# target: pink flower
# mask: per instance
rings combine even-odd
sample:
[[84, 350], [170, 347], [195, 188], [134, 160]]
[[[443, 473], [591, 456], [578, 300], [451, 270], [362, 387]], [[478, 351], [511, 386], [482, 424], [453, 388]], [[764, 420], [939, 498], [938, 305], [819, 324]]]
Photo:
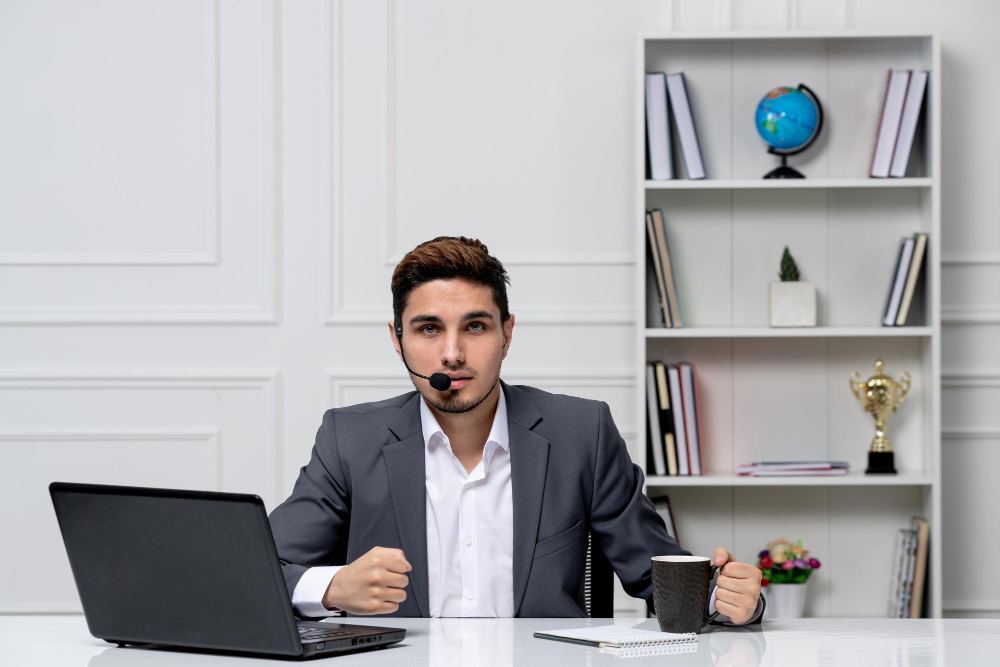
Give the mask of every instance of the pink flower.
[[781, 565], [781, 567], [785, 570], [789, 570], [795, 568], [794, 561], [790, 560], [785, 560]]
[[819, 560], [815, 558], [810, 558], [809, 561], [809, 566], [814, 569], [815, 569], [819, 568], [821, 564]]

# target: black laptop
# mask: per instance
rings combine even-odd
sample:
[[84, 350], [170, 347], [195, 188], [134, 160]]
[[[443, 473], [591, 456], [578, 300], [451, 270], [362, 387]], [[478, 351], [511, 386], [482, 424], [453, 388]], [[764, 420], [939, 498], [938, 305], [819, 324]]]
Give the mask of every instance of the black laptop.
[[49, 489], [91, 635], [118, 645], [154, 644], [207, 650], [276, 655], [301, 658], [383, 647], [403, 640], [405, 629], [324, 622], [302, 622], [295, 619], [262, 500], [256, 495], [53, 482]]

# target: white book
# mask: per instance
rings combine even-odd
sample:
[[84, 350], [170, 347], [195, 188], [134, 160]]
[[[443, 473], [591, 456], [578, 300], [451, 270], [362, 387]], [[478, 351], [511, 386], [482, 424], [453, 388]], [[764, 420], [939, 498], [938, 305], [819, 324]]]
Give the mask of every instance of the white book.
[[684, 412], [679, 371], [676, 365], [671, 365], [667, 368], [672, 407], [672, 413], [674, 420], [674, 430], [677, 453], [679, 475], [690, 475], [687, 441], [684, 420]]
[[843, 476], [847, 474], [847, 470], [842, 468], [834, 468], [832, 469], [808, 469], [788, 470], [760, 469], [750, 472], [748, 476], [755, 477], [778, 477], [785, 476], [789, 477], [796, 476]]
[[903, 245], [889, 299], [883, 321], [883, 326], [894, 326], [898, 315], [900, 304], [913, 253], [915, 243], [913, 238], [903, 239]]
[[706, 175], [704, 164], [684, 76], [682, 72], [666, 76], [670, 105], [688, 179], [704, 179]]
[[881, 112], [879, 126], [872, 158], [869, 175], [873, 177], [888, 177], [898, 133], [910, 75], [908, 70], [890, 70]]
[[913, 71], [911, 75], [901, 116], [900, 126], [893, 154], [889, 177], [904, 177], [905, 175], [922, 106], [928, 77], [928, 71]]
[[659, 419], [659, 409], [656, 382], [654, 376], [654, 366], [650, 363], [646, 363], [646, 388], [648, 415], [650, 426], [651, 448], [653, 455], [654, 468], [657, 475], [667, 475], [667, 469], [664, 457], [663, 432]]
[[911, 599], [916, 553], [916, 547], [917, 539], [915, 530], [907, 529], [906, 544], [906, 558], [901, 599], [900, 618], [909, 618], [910, 599]]
[[664, 72], [645, 74], [647, 146], [649, 155], [650, 177], [654, 180], [667, 180], [673, 178], [671, 138], [668, 118], [666, 81]]
[[692, 475], [700, 476], [702, 472], [702, 467], [700, 447], [701, 443], [697, 413], [696, 381], [693, 365], [685, 362], [678, 365], [682, 381], [682, 389], [684, 402], [685, 422], [687, 426], [687, 438], [688, 442], [690, 470]]

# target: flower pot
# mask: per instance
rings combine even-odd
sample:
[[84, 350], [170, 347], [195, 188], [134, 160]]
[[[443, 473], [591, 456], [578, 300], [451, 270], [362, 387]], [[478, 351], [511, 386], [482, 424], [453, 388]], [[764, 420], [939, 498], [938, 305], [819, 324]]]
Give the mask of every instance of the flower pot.
[[765, 615], [769, 618], [802, 618], [805, 606], [807, 589], [807, 583], [775, 583], [771, 582], [763, 589], [766, 599], [766, 608]]
[[815, 283], [808, 281], [772, 281], [769, 285], [769, 298], [770, 326], [775, 327], [816, 327], [816, 290]]

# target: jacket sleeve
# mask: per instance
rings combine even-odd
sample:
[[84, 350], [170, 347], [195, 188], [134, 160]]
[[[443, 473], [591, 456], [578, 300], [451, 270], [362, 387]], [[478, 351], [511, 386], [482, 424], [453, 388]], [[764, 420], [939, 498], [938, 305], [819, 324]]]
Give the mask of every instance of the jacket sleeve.
[[313, 566], [345, 565], [350, 519], [350, 488], [342, 465], [337, 446], [334, 410], [328, 410], [319, 429], [309, 463], [301, 469], [291, 496], [271, 512], [269, 519], [279, 559], [290, 598], [304, 572]]
[[653, 611], [653, 596], [651, 578], [651, 557], [659, 555], [690, 555], [668, 533], [664, 522], [642, 490], [644, 475], [641, 469], [631, 461], [624, 441], [613, 422], [608, 404], [600, 402], [600, 410], [596, 461], [594, 473], [594, 489], [590, 511], [591, 530], [598, 542], [600, 549], [610, 562], [628, 595], [646, 600], [648, 610]]

